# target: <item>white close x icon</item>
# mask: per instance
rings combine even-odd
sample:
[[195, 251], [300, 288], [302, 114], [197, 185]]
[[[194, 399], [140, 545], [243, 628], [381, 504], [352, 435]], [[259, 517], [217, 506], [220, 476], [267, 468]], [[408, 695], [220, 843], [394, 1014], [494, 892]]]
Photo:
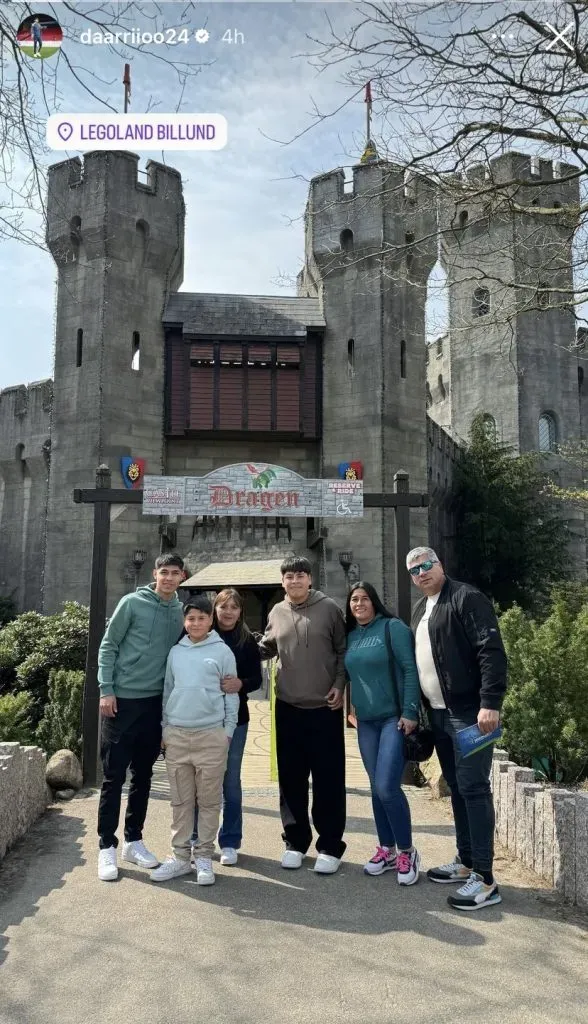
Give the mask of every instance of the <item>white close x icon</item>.
[[549, 23], [544, 23], [544, 26], [554, 35], [554, 39], [546, 46], [546, 50], [551, 50], [559, 41], [572, 52], [574, 52], [574, 48], [570, 41], [564, 38], [574, 27], [574, 23], [571, 22], [561, 31], [554, 27]]

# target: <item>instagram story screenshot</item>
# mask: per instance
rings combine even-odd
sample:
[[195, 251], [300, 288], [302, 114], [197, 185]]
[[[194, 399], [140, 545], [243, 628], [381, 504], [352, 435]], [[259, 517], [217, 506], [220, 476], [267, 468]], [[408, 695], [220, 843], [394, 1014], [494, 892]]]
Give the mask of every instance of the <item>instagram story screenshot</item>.
[[585, 1021], [588, 899], [588, 0], [212, 0], [0, 2], [0, 1024], [163, 1024], [205, 1020], [220, 1024], [455, 1024], [474, 1015], [485, 1024], [578, 1024]]

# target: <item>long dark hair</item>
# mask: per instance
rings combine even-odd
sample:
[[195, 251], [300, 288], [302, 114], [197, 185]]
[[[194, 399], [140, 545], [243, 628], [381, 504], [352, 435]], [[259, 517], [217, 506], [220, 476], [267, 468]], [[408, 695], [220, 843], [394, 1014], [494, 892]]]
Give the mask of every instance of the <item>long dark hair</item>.
[[217, 607], [232, 600], [240, 608], [240, 614], [234, 629], [235, 634], [236, 646], [240, 648], [244, 645], [251, 636], [251, 632], [248, 627], [243, 618], [244, 602], [242, 597], [236, 589], [232, 588], [226, 588], [218, 593], [214, 601], [214, 614], [213, 625], [216, 630], [220, 630], [217, 617]]
[[386, 618], [393, 618], [396, 616], [385, 607], [375, 588], [371, 583], [364, 581], [359, 581], [350, 588], [347, 599], [345, 615], [347, 635], [357, 627], [358, 623], [351, 611], [351, 597], [356, 590], [363, 589], [372, 603], [376, 615], [379, 614]]

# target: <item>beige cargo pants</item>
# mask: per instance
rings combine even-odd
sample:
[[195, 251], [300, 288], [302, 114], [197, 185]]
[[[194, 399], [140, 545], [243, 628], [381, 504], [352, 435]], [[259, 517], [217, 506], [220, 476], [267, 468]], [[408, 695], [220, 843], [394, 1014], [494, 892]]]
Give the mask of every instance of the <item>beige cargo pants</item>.
[[227, 762], [229, 742], [224, 729], [201, 730], [166, 726], [163, 731], [166, 765], [171, 794], [172, 816], [172, 849], [177, 859], [190, 860], [191, 840], [194, 824], [194, 811], [196, 800], [199, 808], [198, 827], [198, 843], [195, 848], [196, 856], [209, 858], [213, 855], [218, 830], [222, 800], [223, 781]]

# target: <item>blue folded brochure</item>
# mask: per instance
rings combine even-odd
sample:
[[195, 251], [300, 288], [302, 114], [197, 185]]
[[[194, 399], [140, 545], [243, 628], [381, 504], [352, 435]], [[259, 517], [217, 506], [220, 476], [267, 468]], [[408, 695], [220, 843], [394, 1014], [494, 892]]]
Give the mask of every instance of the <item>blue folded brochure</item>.
[[458, 748], [463, 757], [468, 757], [500, 739], [502, 735], [502, 729], [500, 725], [490, 733], [483, 734], [480, 730], [477, 723], [464, 729], [457, 731], [456, 738]]

